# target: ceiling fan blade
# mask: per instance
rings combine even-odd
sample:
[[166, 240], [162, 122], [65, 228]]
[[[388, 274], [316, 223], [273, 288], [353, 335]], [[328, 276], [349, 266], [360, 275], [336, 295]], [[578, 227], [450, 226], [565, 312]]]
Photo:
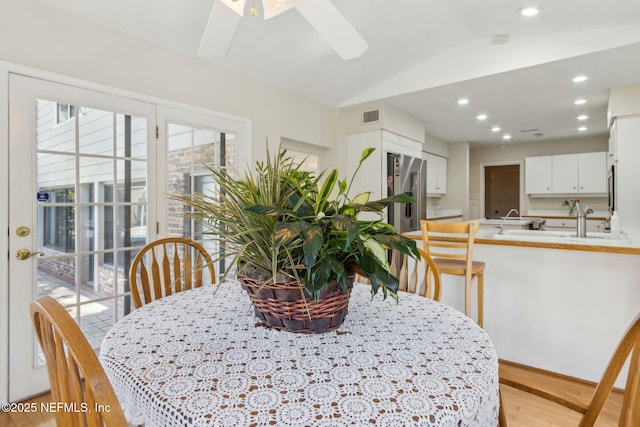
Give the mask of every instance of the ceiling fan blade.
[[305, 19], [309, 22], [343, 59], [352, 59], [361, 56], [367, 49], [369, 45], [366, 41], [345, 18], [330, 0], [296, 0], [295, 7]]
[[285, 12], [290, 9], [294, 6], [295, 0], [262, 0], [263, 8], [264, 19], [266, 20]]
[[[197, 52], [199, 56], [208, 59], [217, 59], [225, 57], [229, 50], [235, 35], [236, 30], [242, 16], [243, 9], [239, 7], [239, 12], [227, 6], [220, 0], [215, 0]], [[244, 0], [236, 2], [244, 5]]]

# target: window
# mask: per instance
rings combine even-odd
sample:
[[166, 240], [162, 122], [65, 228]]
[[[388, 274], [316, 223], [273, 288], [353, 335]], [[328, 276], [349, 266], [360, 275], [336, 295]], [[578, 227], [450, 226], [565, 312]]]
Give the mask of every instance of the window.
[[56, 204], [72, 204], [69, 206], [54, 206], [44, 210], [43, 231], [44, 246], [54, 250], [67, 253], [71, 253], [75, 251], [75, 209], [73, 205], [75, 198], [75, 191], [73, 187], [44, 190], [49, 193], [50, 201]]
[[[198, 193], [210, 195], [217, 194], [217, 190], [211, 178], [208, 168], [204, 166], [225, 168], [229, 165], [235, 165], [237, 139], [235, 134], [224, 132], [214, 129], [170, 122], [167, 124], [168, 146], [167, 156], [168, 162], [168, 193], [178, 195], [194, 193]], [[211, 235], [202, 224], [185, 214], [190, 209], [177, 202], [171, 201], [168, 207], [168, 234], [172, 236], [187, 237], [199, 241], [214, 258], [222, 258], [224, 251], [224, 245], [220, 245], [216, 237]], [[226, 267], [223, 258], [216, 265], [216, 273], [223, 273]], [[233, 168], [228, 168], [228, 172], [233, 174]]]
[[56, 106], [56, 124], [60, 124], [74, 117], [75, 117], [75, 106], [67, 104], [63, 104], [57, 103]]
[[[147, 240], [147, 198], [145, 182], [132, 182], [130, 186], [130, 202], [115, 204], [113, 198], [113, 184], [104, 185], [104, 225], [103, 229], [104, 237], [104, 249], [109, 250], [116, 248], [115, 239], [118, 238], [118, 248], [141, 247], [145, 245]], [[125, 184], [118, 184], [116, 188], [116, 200], [121, 201], [125, 200]], [[107, 250], [104, 254], [104, 264], [114, 265], [114, 253]], [[124, 261], [125, 252], [119, 251], [119, 265], [126, 265]], [[114, 219], [116, 221], [115, 228], [113, 223]], [[116, 209], [117, 215], [113, 214]]]
[[296, 163], [301, 163], [301, 169], [310, 172], [317, 174], [321, 171], [321, 163], [323, 155], [325, 154], [326, 148], [303, 142], [294, 140], [288, 138], [282, 137], [280, 143], [281, 148], [286, 149], [289, 156], [293, 158]]
[[287, 152], [294, 160], [297, 163], [301, 163], [301, 169], [309, 172], [318, 173], [319, 171], [319, 155], [311, 153], [304, 152], [288, 149]]

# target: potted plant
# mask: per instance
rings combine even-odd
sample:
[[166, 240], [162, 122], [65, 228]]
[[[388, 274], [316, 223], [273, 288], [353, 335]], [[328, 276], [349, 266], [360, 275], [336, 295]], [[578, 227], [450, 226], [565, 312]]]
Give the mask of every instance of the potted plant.
[[[336, 329], [344, 318], [355, 271], [369, 278], [373, 296], [382, 290], [383, 298], [390, 296], [397, 300], [398, 279], [391, 273], [386, 250], [395, 250], [413, 257], [419, 257], [415, 241], [400, 235], [394, 227], [384, 221], [384, 210], [389, 204], [415, 202], [405, 194], [370, 202], [368, 191], [349, 198], [349, 190], [362, 164], [374, 152], [372, 147], [363, 151], [357, 168], [350, 180], [340, 179], [336, 169], [317, 175], [302, 169], [302, 162], [297, 162], [282, 149], [272, 158], [267, 150], [267, 161], [256, 163], [254, 171], [247, 171], [241, 179], [234, 179], [224, 169], [208, 168], [218, 188], [217, 194], [196, 194], [173, 197], [192, 208], [189, 215], [201, 221], [208, 233], [218, 238], [237, 269], [238, 278], [250, 294], [258, 315], [271, 327], [302, 332]], [[334, 306], [340, 306], [337, 314], [318, 315]], [[375, 218], [366, 220], [359, 216], [364, 212], [374, 213]], [[283, 306], [282, 310], [269, 313], [280, 301]]]

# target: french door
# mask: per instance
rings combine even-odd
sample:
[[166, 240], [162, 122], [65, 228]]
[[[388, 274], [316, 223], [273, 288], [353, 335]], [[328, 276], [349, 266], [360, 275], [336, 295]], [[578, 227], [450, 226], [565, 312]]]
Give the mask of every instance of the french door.
[[147, 241], [156, 238], [156, 178], [156, 143], [156, 105], [18, 75], [9, 76], [9, 251], [9, 301], [10, 305], [9, 360], [9, 398], [13, 401], [49, 389], [46, 367], [34, 334], [28, 307], [30, 301], [45, 295], [52, 296], [62, 303], [76, 320], [92, 345], [97, 348], [109, 327], [132, 309], [128, 286], [128, 267], [134, 255]]
[[[9, 399], [13, 402], [49, 389], [45, 363], [33, 331], [28, 308], [29, 301], [49, 294], [64, 305], [76, 320], [93, 347], [97, 349], [109, 327], [133, 309], [128, 284], [128, 272], [131, 261], [146, 243], [160, 236], [190, 237], [200, 241], [215, 260], [225, 255], [216, 240], [185, 214], [185, 207], [171, 200], [170, 195], [196, 192], [209, 193], [217, 191], [204, 165], [226, 168], [231, 175], [250, 161], [251, 122], [246, 119], [193, 108], [169, 107], [19, 75], [11, 74], [9, 78], [9, 306]], [[222, 261], [215, 266], [218, 275], [227, 268]]]

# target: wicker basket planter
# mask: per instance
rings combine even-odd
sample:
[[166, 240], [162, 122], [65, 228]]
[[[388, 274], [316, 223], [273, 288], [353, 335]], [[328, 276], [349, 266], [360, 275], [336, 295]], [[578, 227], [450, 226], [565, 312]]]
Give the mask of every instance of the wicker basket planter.
[[238, 279], [243, 287], [248, 293], [254, 307], [255, 313], [267, 326], [275, 329], [298, 333], [321, 333], [334, 330], [342, 324], [347, 314], [349, 299], [355, 276], [350, 274], [347, 291], [343, 291], [340, 285], [335, 280], [323, 288], [316, 303], [310, 297], [307, 292], [302, 290], [296, 282], [279, 283], [275, 284], [258, 280], [242, 275], [238, 275]]

